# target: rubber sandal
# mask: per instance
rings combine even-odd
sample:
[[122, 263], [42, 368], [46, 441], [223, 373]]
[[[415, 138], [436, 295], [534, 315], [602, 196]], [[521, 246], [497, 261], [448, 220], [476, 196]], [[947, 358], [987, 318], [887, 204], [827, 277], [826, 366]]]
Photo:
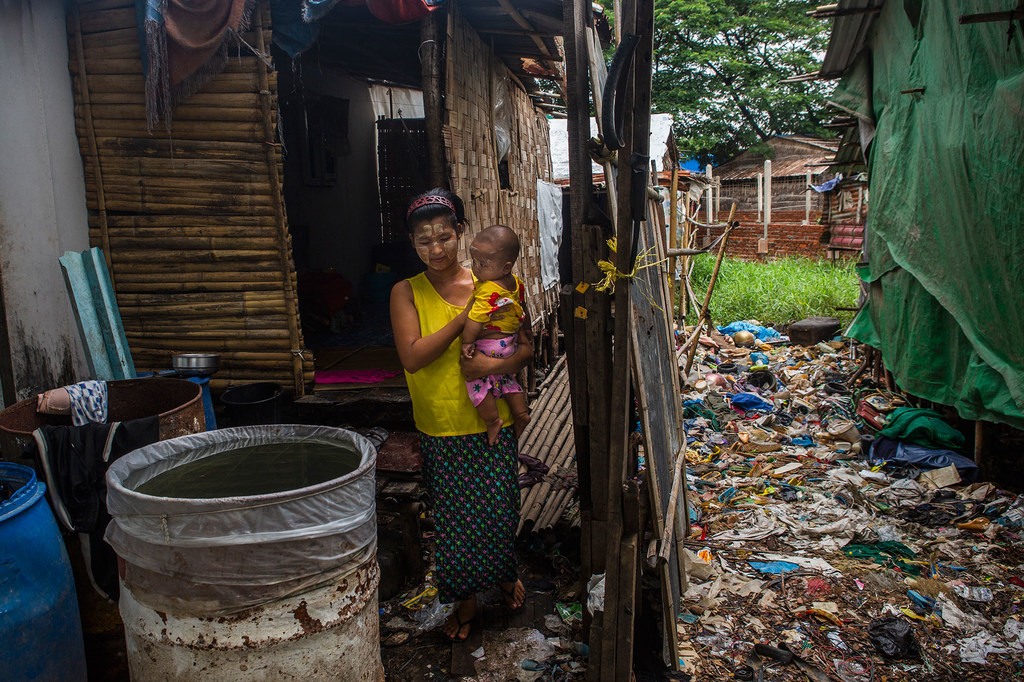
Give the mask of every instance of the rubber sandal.
[[[459, 616], [458, 610], [456, 609], [451, 616], [456, 620], [457, 626], [454, 636], [444, 633], [449, 640], [454, 643], [459, 643], [467, 641], [472, 631], [472, 625], [476, 618], [476, 614], [464, 622]], [[458, 636], [466, 625], [470, 626], [466, 633], [466, 637], [464, 638]]]
[[510, 603], [515, 597], [515, 593], [516, 585], [520, 583], [521, 581], [517, 579], [512, 585], [511, 589], [505, 589], [499, 582], [498, 586], [501, 592], [503, 593], [506, 606], [512, 613], [516, 613], [522, 610], [522, 609], [525, 604], [525, 584], [524, 587], [524, 597], [522, 602], [517, 608], [513, 608]]

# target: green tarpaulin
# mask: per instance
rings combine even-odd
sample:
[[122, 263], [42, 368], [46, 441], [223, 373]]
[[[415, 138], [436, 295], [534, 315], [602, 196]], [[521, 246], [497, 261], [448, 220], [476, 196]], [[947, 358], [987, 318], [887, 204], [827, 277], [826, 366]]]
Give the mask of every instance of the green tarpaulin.
[[867, 253], [869, 264], [860, 271], [871, 287], [868, 302], [851, 327], [851, 336], [879, 348], [902, 390], [957, 409], [963, 418], [1001, 421], [1024, 429], [1024, 32], [1018, 21], [1015, 36], [1007, 43], [1007, 22], [959, 24], [959, 15], [1012, 9], [1014, 2], [893, 0], [886, 2], [868, 41], [869, 59], [861, 59], [840, 84], [833, 99], [854, 110], [867, 101], [875, 120], [875, 135], [869, 149], [870, 193]]

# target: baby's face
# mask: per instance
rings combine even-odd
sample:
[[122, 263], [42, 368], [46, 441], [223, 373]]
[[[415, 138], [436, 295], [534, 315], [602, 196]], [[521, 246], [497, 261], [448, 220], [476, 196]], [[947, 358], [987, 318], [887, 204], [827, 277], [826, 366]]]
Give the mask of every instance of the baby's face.
[[472, 272], [477, 279], [490, 281], [502, 278], [511, 272], [511, 264], [500, 252], [496, 245], [486, 240], [474, 239], [470, 246], [470, 254], [472, 261]]

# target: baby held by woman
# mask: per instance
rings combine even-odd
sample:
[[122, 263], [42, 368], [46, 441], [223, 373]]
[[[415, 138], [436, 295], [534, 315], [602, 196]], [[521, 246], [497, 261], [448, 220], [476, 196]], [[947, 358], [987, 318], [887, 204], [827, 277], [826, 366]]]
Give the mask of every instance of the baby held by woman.
[[[468, 317], [462, 336], [462, 354], [468, 358], [479, 352], [498, 358], [507, 358], [514, 354], [517, 346], [516, 341], [520, 328], [528, 323], [525, 311], [525, 291], [522, 281], [511, 272], [519, 255], [521, 242], [515, 232], [506, 226], [495, 225], [486, 228], [476, 235], [470, 247], [472, 270], [476, 283]], [[469, 396], [486, 426], [489, 443], [494, 444], [503, 425], [499, 414], [496, 400], [501, 396], [505, 399], [515, 419], [514, 427], [517, 438], [530, 420], [525, 393], [513, 375], [491, 375], [483, 378], [466, 382]]]

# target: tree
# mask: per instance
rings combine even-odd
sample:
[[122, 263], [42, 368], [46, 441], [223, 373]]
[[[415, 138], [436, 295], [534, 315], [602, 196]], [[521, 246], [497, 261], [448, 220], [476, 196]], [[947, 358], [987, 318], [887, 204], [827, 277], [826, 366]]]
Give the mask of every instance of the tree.
[[827, 24], [805, 14], [815, 6], [803, 0], [661, 0], [656, 4], [654, 49], [653, 104], [655, 111], [673, 113], [676, 117], [676, 133], [683, 158], [690, 156], [704, 163], [720, 162], [746, 148], [768, 148], [761, 144], [772, 136], [782, 134], [829, 135], [822, 123], [825, 98], [832, 87], [815, 80], [786, 84], [779, 81], [816, 70], [827, 44]]

